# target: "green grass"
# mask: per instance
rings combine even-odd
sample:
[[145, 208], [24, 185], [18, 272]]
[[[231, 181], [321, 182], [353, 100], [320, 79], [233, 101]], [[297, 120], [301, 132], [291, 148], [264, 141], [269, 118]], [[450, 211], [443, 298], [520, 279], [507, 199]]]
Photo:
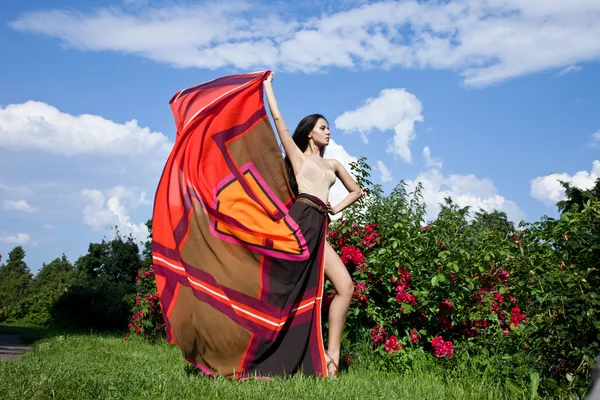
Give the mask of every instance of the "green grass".
[[163, 342], [152, 344], [139, 339], [124, 342], [121, 335], [81, 334], [51, 336], [48, 332], [47, 338], [35, 343], [32, 351], [13, 361], [0, 361], [0, 397], [5, 400], [50, 398], [65, 399], [178, 399], [188, 398], [257, 399], [266, 400], [283, 398], [300, 399], [513, 399], [525, 398], [526, 389], [519, 393], [499, 382], [492, 381], [479, 371], [473, 370], [464, 372], [458, 377], [444, 376], [443, 369], [430, 362], [417, 363], [410, 371], [403, 373], [383, 373], [360, 364], [342, 372], [337, 380], [318, 379], [299, 375], [267, 381], [255, 381], [237, 382], [185, 373], [186, 365], [178, 348]]

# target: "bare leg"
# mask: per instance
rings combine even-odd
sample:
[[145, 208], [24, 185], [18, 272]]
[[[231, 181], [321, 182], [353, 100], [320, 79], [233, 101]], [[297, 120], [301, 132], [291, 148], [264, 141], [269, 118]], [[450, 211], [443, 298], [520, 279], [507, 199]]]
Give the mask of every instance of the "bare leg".
[[[331, 356], [336, 364], [339, 365], [341, 339], [345, 324], [347, 314], [354, 290], [354, 284], [345, 266], [335, 251], [331, 247], [327, 241], [325, 247], [325, 273], [327, 277], [332, 283], [336, 291], [336, 295], [330, 305], [328, 323], [329, 321], [328, 336], [328, 352]], [[328, 370], [328, 376], [333, 374], [334, 368], [331, 364]]]

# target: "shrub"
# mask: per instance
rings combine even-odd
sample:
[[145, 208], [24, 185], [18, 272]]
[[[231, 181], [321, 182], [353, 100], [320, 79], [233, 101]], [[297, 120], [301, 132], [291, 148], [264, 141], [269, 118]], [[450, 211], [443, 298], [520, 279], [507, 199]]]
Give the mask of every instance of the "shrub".
[[356, 289], [346, 327], [345, 348], [351, 342], [368, 340], [388, 368], [401, 369], [407, 358], [397, 355], [409, 348], [419, 347], [445, 362], [467, 348], [470, 355], [493, 354], [503, 358], [508, 355], [538, 366], [531, 373], [543, 372], [542, 390], [559, 396], [573, 392], [583, 395], [598, 348], [600, 321], [597, 314], [599, 303], [597, 289], [600, 285], [598, 277], [600, 207], [597, 198], [588, 200], [581, 208], [564, 212], [558, 220], [547, 218], [532, 224], [521, 223], [517, 230], [503, 213], [479, 211], [471, 218], [469, 207], [460, 208], [449, 199], [442, 205], [438, 218], [426, 225], [419, 185], [409, 194], [403, 182], [387, 196], [368, 181], [368, 166], [360, 159], [353, 167], [370, 194], [361, 204], [361, 212], [351, 211], [330, 226], [329, 238], [353, 277]]
[[105, 330], [124, 329], [127, 325], [131, 299], [133, 295], [132, 285], [127, 282], [114, 282], [107, 279], [100, 278], [93, 282], [80, 282], [73, 285], [57, 300], [52, 310], [52, 320], [59, 326], [75, 328], [89, 328]]
[[147, 266], [138, 271], [136, 279], [136, 296], [131, 308], [130, 322], [128, 325], [129, 332], [126, 336], [127, 340], [133, 333], [147, 339], [154, 340], [166, 337], [165, 326], [158, 295], [153, 270]]

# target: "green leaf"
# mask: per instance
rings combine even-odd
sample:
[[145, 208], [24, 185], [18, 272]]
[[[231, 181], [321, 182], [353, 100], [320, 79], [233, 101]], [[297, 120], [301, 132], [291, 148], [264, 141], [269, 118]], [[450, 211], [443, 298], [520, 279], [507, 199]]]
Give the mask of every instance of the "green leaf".
[[510, 379], [506, 379], [505, 383], [506, 383], [507, 388], [513, 392], [515, 394], [522, 394], [523, 391], [521, 389], [514, 381]]
[[538, 395], [537, 393], [540, 381], [540, 376], [538, 372], [531, 372], [530, 375], [530, 385], [529, 389], [530, 395], [530, 399], [534, 399], [539, 396]]
[[438, 277], [437, 275], [433, 277], [432, 277], [431, 281], [431, 285], [434, 287], [437, 286], [438, 281]]

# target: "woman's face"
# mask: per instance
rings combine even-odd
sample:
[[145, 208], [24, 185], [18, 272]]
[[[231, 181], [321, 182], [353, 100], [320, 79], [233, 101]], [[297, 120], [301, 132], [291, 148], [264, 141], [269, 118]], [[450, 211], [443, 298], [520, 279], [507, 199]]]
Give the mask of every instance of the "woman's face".
[[328, 123], [324, 118], [319, 118], [316, 123], [309, 135], [309, 139], [312, 139], [315, 144], [322, 147], [326, 146], [329, 144], [331, 132], [329, 130]]

